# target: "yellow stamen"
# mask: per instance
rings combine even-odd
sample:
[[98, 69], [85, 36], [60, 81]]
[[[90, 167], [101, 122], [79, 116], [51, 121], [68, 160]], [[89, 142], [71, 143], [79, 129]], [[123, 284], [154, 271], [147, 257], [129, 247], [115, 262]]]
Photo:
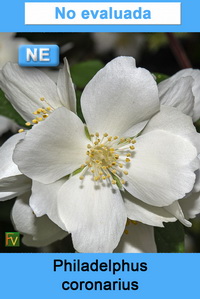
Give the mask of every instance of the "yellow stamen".
[[117, 172], [115, 169], [111, 171], [113, 174], [116, 174]]
[[19, 129], [18, 132], [20, 133], [24, 132], [24, 129]]

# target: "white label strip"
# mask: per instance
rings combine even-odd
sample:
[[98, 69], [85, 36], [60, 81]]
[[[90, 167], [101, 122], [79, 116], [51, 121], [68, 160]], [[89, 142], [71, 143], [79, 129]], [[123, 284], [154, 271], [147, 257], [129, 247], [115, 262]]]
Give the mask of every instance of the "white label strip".
[[136, 2], [132, 3], [128, 2], [100, 2], [58, 2], [34, 2], [30, 3], [25, 3], [25, 24], [28, 25], [133, 25], [181, 25], [181, 3], [177, 2], [167, 2], [163, 3], [151, 2]]

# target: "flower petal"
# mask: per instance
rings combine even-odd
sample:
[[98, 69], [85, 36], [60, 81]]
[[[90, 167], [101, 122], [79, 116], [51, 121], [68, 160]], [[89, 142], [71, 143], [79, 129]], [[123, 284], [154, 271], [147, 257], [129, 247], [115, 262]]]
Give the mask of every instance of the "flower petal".
[[150, 120], [142, 133], [143, 134], [145, 134], [154, 130], [160, 129], [180, 136], [185, 138], [191, 141], [200, 152], [200, 134], [197, 133], [192, 121], [191, 117], [188, 116], [182, 113], [177, 109], [173, 107], [167, 106], [161, 106], [161, 108], [159, 112]]
[[85, 137], [84, 126], [80, 119], [75, 114], [63, 107], [58, 109], [44, 121], [34, 126], [26, 135], [23, 141], [17, 145], [14, 155], [14, 160], [18, 165], [22, 172], [32, 179], [46, 184], [51, 183], [69, 174], [81, 166], [85, 162], [88, 139]]
[[66, 226], [66, 230], [72, 233], [72, 239], [75, 249], [79, 252], [112, 252], [117, 245], [124, 230], [127, 218], [126, 213], [120, 192], [118, 188], [114, 189], [107, 182], [95, 184], [90, 175], [86, 175], [83, 181], [79, 180], [79, 176], [75, 175], [70, 178], [60, 189], [58, 197], [58, 211], [61, 219]]
[[57, 89], [60, 100], [63, 105], [64, 106], [73, 112], [76, 113], [76, 97], [74, 87], [70, 74], [69, 66], [66, 57], [64, 60], [64, 66], [59, 72], [57, 84]]
[[130, 57], [118, 57], [106, 65], [103, 69], [99, 71], [87, 85], [82, 94], [81, 100], [82, 110], [90, 132], [98, 132], [101, 134], [108, 132], [108, 134], [122, 136], [128, 130], [135, 125], [148, 119], [159, 110], [158, 90], [154, 78], [147, 70], [140, 68], [136, 68], [134, 59]]
[[[4, 92], [11, 103], [14, 107], [21, 115], [25, 120], [30, 121], [33, 119], [33, 112], [39, 108], [44, 105], [44, 107], [51, 106], [54, 108], [57, 108], [63, 106], [58, 95], [56, 85], [45, 73], [37, 69], [31, 68], [22, 68], [15, 64], [8, 62], [3, 68], [0, 72], [0, 87]], [[41, 103], [40, 98], [45, 98], [48, 104], [44, 102]]]
[[42, 184], [38, 182], [34, 181], [33, 180], [32, 189], [32, 193], [30, 199], [30, 206], [34, 212], [37, 217], [40, 217], [46, 214], [51, 220], [64, 230], [65, 228], [62, 222], [58, 216], [57, 205], [57, 198], [58, 192], [61, 187], [66, 180], [67, 179], [61, 179], [54, 183], [50, 184]]
[[4, 178], [11, 177], [9, 176], [21, 175], [21, 173], [18, 168], [16, 164], [14, 163], [12, 158], [14, 149], [16, 145], [19, 141], [25, 137], [25, 133], [18, 133], [11, 137], [1, 146], [0, 151], [0, 180]]
[[150, 226], [140, 223], [134, 224], [130, 223], [126, 228], [126, 233], [123, 234], [119, 244], [115, 250], [114, 252], [119, 253], [117, 252], [128, 253], [155, 253], [158, 251], [157, 250], [154, 238], [154, 231], [152, 226]]
[[126, 190], [123, 194], [123, 198], [125, 203], [125, 205], [127, 212], [127, 217], [132, 220], [138, 221], [148, 225], [155, 226], [164, 227], [163, 222], [173, 222], [177, 220], [174, 216], [162, 207], [156, 207], [145, 203], [129, 194]]
[[154, 130], [137, 138], [136, 149], [128, 170], [129, 174], [124, 178], [128, 183], [124, 186], [129, 193], [148, 204], [156, 206], [168, 206], [174, 201], [184, 197], [186, 193], [190, 192], [193, 187], [195, 180], [195, 176], [194, 171], [199, 167], [196, 148], [186, 139], [179, 136], [163, 130]]
[[198, 193], [192, 193], [190, 194], [186, 197], [180, 200], [179, 203], [181, 207], [186, 218], [187, 219], [191, 219], [196, 218], [194, 217], [200, 213], [200, 192], [196, 192]]
[[15, 176], [12, 177], [12, 176], [0, 180], [0, 201], [8, 200], [24, 193], [31, 189], [31, 180], [25, 176], [23, 175], [19, 175]]
[[[193, 121], [197, 121], [200, 117], [200, 84], [199, 86], [200, 78], [200, 70], [195, 69], [191, 69], [187, 68], [189, 69], [185, 69], [178, 72], [167, 80], [163, 81], [163, 84], [167, 84], [164, 82], [167, 81], [169, 85], [173, 82], [179, 79], [180, 78], [191, 76], [194, 80], [194, 82], [191, 87], [194, 95], [194, 104], [193, 117]], [[162, 81], [160, 84], [162, 85]]]
[[188, 227], [190, 227], [193, 225], [188, 221], [186, 220], [182, 210], [178, 202], [179, 201], [175, 201], [175, 202], [170, 205], [171, 206], [165, 207], [164, 208], [173, 215], [184, 225]]
[[31, 181], [23, 175], [22, 175], [17, 166], [13, 161], [13, 157], [12, 159], [14, 149], [17, 143], [24, 138], [25, 134], [26, 133], [18, 133], [9, 138], [1, 147], [0, 150], [0, 201], [2, 201], [10, 199], [15, 197], [25, 192], [29, 189], [31, 188]]
[[27, 193], [17, 199], [13, 207], [11, 216], [15, 229], [24, 235], [22, 240], [25, 245], [39, 247], [48, 245], [67, 236], [68, 234], [67, 232], [62, 230], [56, 225], [46, 216], [41, 217], [37, 218], [34, 214], [28, 203], [30, 195], [30, 193]]
[[192, 77], [182, 77], [175, 81], [169, 80], [170, 79], [162, 81], [158, 86], [160, 100], [162, 105], [172, 106], [177, 108], [179, 110], [188, 115], [193, 116], [194, 102], [194, 96], [192, 90], [192, 86], [194, 81]]

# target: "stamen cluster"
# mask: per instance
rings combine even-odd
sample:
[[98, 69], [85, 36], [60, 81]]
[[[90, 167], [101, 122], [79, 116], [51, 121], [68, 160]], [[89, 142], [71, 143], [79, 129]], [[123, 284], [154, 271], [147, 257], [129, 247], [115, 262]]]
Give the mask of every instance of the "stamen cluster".
[[[43, 96], [42, 98], [41, 96], [40, 101], [45, 103], [47, 105], [43, 105], [40, 109], [39, 107], [35, 112], [34, 110], [33, 115], [40, 115], [36, 117], [31, 121], [33, 122], [26, 122], [25, 124], [26, 126], [30, 126], [36, 124], [37, 124], [41, 121], [45, 120], [49, 115], [50, 114], [53, 112], [54, 108], [50, 105], [48, 103]], [[17, 131], [20, 133], [25, 131], [23, 130], [25, 129], [21, 129]]]
[[110, 136], [106, 133], [103, 134], [102, 138], [99, 137], [99, 133], [98, 132], [90, 135], [91, 141], [87, 146], [86, 156], [88, 156], [86, 159], [85, 164], [81, 165], [84, 170], [79, 178], [82, 180], [84, 179], [84, 174], [88, 169], [93, 175], [93, 180], [97, 181], [109, 179], [112, 184], [124, 184], [127, 182], [121, 178], [123, 175], [128, 175], [128, 171], [123, 169], [127, 164], [131, 162], [132, 156], [132, 152], [135, 148], [133, 144], [137, 143], [134, 139], [128, 138], [120, 138], [117, 136]]

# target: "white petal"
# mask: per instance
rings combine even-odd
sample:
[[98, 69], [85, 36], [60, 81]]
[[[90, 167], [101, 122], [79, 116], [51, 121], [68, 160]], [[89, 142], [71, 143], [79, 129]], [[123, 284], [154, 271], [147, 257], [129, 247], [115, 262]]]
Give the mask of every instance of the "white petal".
[[11, 137], [1, 146], [0, 151], [0, 180], [4, 178], [11, 177], [9, 176], [21, 175], [21, 173], [18, 168], [16, 164], [14, 163], [12, 158], [14, 149], [16, 145], [20, 140], [24, 138], [25, 134], [26, 133], [18, 133]]
[[116, 135], [121, 136], [128, 130], [135, 125], [148, 119], [159, 110], [159, 103], [157, 86], [153, 77], [147, 70], [140, 68], [136, 68], [134, 59], [130, 57], [118, 57], [106, 65], [103, 69], [99, 71], [87, 85], [82, 93], [81, 102], [83, 113], [90, 132], [98, 132], [102, 134], [106, 132], [111, 135]]
[[65, 224], [66, 230], [72, 233], [72, 238], [75, 249], [79, 252], [112, 252], [117, 245], [124, 230], [126, 219], [126, 213], [120, 192], [118, 189], [113, 189], [107, 182], [95, 184], [90, 175], [86, 175], [85, 179], [82, 182], [77, 175], [72, 177], [61, 187], [58, 198], [58, 210], [60, 217]]
[[196, 192], [198, 193], [192, 193], [190, 194], [186, 197], [180, 200], [179, 199], [179, 203], [181, 207], [186, 218], [189, 219], [196, 218], [194, 217], [200, 213], [200, 192]]
[[37, 218], [34, 214], [28, 203], [30, 193], [26, 193], [18, 199], [16, 201], [13, 207], [12, 214], [12, 219], [14, 226], [20, 233], [24, 234], [23, 243], [28, 246], [34, 246], [39, 247], [48, 245], [67, 236], [67, 232], [62, 230], [56, 225], [46, 216], [41, 217]]
[[195, 180], [195, 176], [194, 171], [199, 167], [196, 148], [186, 139], [179, 136], [163, 130], [154, 130], [137, 138], [136, 147], [133, 158], [128, 170], [129, 174], [124, 178], [128, 182], [125, 187], [129, 193], [148, 204], [160, 207], [163, 206], [170, 205], [172, 202], [185, 196], [186, 193], [190, 192], [193, 187]]
[[73, 112], [76, 113], [76, 97], [74, 87], [70, 74], [69, 66], [66, 57], [64, 60], [64, 66], [59, 72], [57, 84], [57, 89], [60, 100], [63, 105], [64, 106]]
[[127, 217], [132, 220], [138, 221], [143, 223], [146, 224], [154, 226], [164, 227], [163, 222], [173, 222], [177, 220], [172, 214], [167, 211], [162, 207], [157, 207], [147, 204], [136, 198], [135, 198], [127, 192], [123, 192], [123, 197], [125, 202], [125, 206], [127, 211]]
[[14, 192], [0, 192], [0, 201], [4, 201], [14, 198], [18, 196], [18, 193]]
[[[15, 64], [8, 62], [0, 72], [0, 87], [4, 92], [11, 103], [14, 107], [21, 115], [25, 120], [30, 121], [34, 118], [33, 112], [44, 105], [44, 107], [51, 106], [54, 108], [61, 107], [62, 105], [58, 96], [57, 91], [56, 84], [43, 72], [37, 69], [31, 68], [22, 68]], [[44, 97], [48, 104], [39, 100]]]
[[25, 192], [31, 188], [31, 181], [23, 175], [22, 175], [17, 166], [13, 161], [13, 157], [12, 159], [14, 149], [16, 145], [20, 140], [24, 138], [25, 134], [26, 133], [18, 133], [11, 137], [1, 146], [0, 151], [0, 201], [2, 201], [10, 199], [15, 197]]
[[165, 106], [161, 106], [160, 110], [157, 114], [153, 116], [151, 120], [150, 120], [142, 133], [143, 134], [150, 132], [154, 130], [160, 129], [180, 136], [186, 138], [192, 142], [196, 147], [199, 152], [200, 148], [200, 134], [197, 133], [192, 121], [191, 117], [188, 116], [182, 113], [177, 109], [173, 107]]
[[65, 108], [59, 108], [43, 122], [36, 125], [27, 133], [25, 139], [17, 145], [14, 155], [14, 159], [23, 173], [34, 180], [44, 183], [51, 183], [69, 174], [81, 166], [85, 162], [88, 140], [85, 135], [84, 126], [80, 119], [72, 112]]
[[26, 192], [29, 190], [31, 190], [31, 180], [25, 176], [23, 175], [19, 175], [15, 176], [12, 177], [12, 176], [0, 180], [0, 201], [2, 201], [13, 198]]
[[126, 232], [128, 232], [127, 234], [123, 234], [119, 244], [115, 250], [114, 252], [131, 253], [155, 253], [158, 251], [157, 250], [154, 238], [154, 232], [153, 227], [140, 223], [134, 224], [130, 223], [126, 228]]
[[192, 87], [192, 91], [194, 95], [194, 106], [193, 117], [193, 121], [197, 121], [200, 117], [200, 83], [199, 85], [200, 79], [200, 70], [192, 69], [185, 69], [178, 72], [167, 80], [168, 80], [171, 82], [183, 77], [186, 77], [191, 76], [194, 80], [193, 86]]
[[58, 216], [57, 205], [57, 198], [58, 192], [61, 187], [66, 180], [67, 179], [61, 179], [54, 183], [50, 184], [42, 184], [38, 182], [34, 181], [33, 180], [32, 189], [32, 193], [30, 199], [30, 206], [34, 212], [37, 217], [40, 217], [46, 214], [50, 219], [60, 227], [64, 230], [64, 226], [62, 222]]
[[191, 227], [192, 224], [188, 221], [186, 220], [182, 210], [178, 202], [179, 201], [175, 201], [175, 202], [170, 205], [170, 206], [164, 208], [173, 215], [184, 225], [188, 227]]
[[192, 90], [192, 86], [194, 81], [192, 77], [183, 77], [179, 79], [174, 81], [168, 79], [163, 81], [158, 85], [159, 93], [160, 100], [162, 105], [172, 106], [177, 108], [179, 110], [188, 115], [193, 116], [194, 102], [194, 96]]

